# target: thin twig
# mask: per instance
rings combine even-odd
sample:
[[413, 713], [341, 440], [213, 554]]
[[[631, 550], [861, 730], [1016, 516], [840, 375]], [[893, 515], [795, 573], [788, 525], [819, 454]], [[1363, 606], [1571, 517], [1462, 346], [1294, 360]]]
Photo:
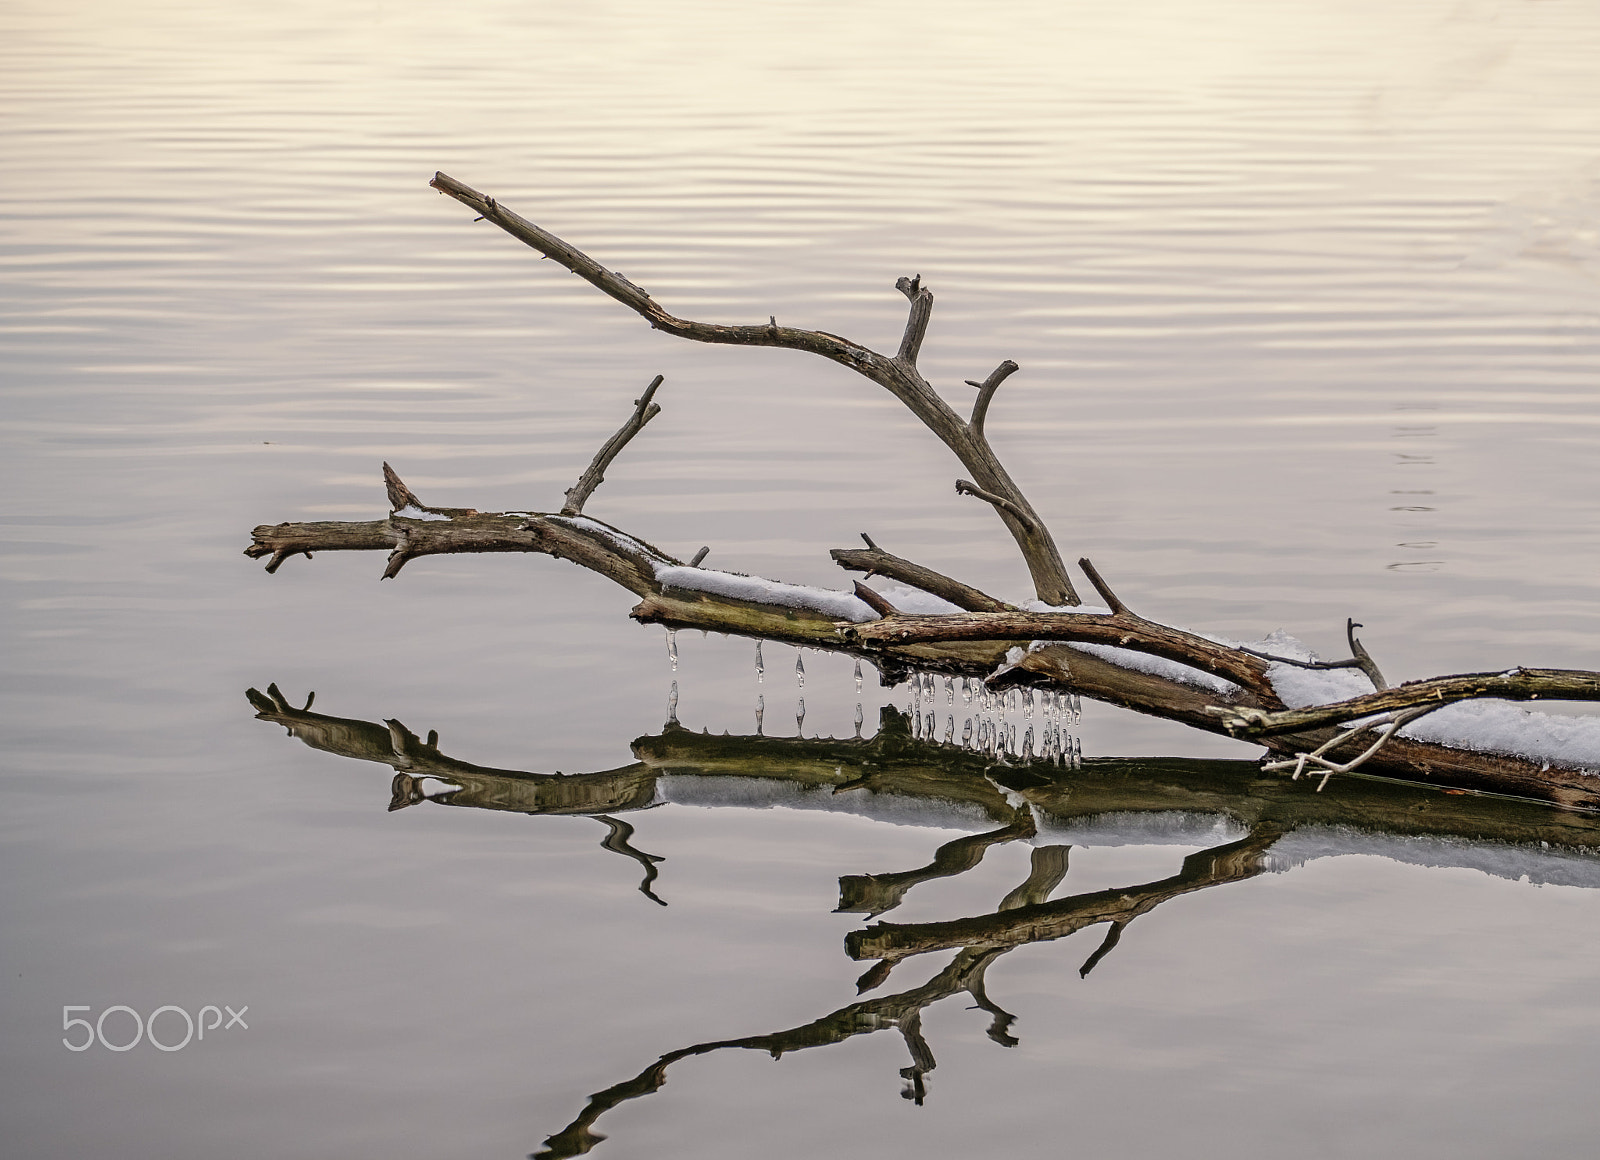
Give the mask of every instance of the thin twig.
[[1377, 691], [1385, 690], [1388, 685], [1376, 663], [1355, 634], [1355, 628], [1365, 627], [1347, 617], [1347, 637], [1354, 661], [1368, 677]]
[[882, 618], [898, 615], [898, 611], [884, 596], [861, 581], [854, 581], [854, 587], [855, 595], [875, 611]]
[[975, 400], [968, 425], [975, 435], [982, 438], [987, 409], [998, 387], [1012, 374], [1021, 368], [1012, 360], [1005, 360], [982, 383], [972, 380], [967, 380], [968, 384], [978, 389], [978, 394]]
[[1089, 559], [1081, 557], [1078, 563], [1098, 593], [1105, 600], [1113, 615], [1131, 614], [1105, 581]]
[[652, 401], [655, 393], [663, 381], [664, 376], [657, 375], [640, 398], [635, 401], [635, 411], [618, 431], [602, 445], [588, 468], [573, 487], [565, 493], [566, 501], [562, 509], [562, 515], [573, 516], [580, 514], [586, 501], [604, 479], [604, 471], [633, 437], [637, 435], [650, 420], [660, 413], [661, 407]]
[[880, 575], [896, 580], [937, 596], [966, 611], [1011, 611], [1014, 607], [977, 589], [925, 567], [878, 548], [863, 534], [870, 546], [868, 550], [854, 549], [834, 549], [830, 553], [834, 561], [847, 570], [864, 572], [867, 576]]
[[957, 494], [967, 494], [979, 498], [1008, 513], [1031, 530], [1036, 530], [1037, 526], [1033, 517], [1010, 499], [990, 492], [967, 480], [957, 480], [956, 485]]

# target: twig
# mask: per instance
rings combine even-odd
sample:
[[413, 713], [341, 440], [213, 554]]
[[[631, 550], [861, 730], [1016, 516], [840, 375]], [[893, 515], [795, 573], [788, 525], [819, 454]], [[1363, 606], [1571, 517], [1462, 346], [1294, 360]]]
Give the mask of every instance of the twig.
[[1128, 612], [1124, 604], [1111, 589], [1088, 558], [1084, 557], [1077, 561], [1097, 592], [1106, 603], [1114, 615], [1135, 615]]
[[1355, 629], [1364, 626], [1347, 617], [1347, 637], [1353, 658], [1372, 683], [1376, 691], [1387, 689], [1388, 685], [1376, 663], [1355, 635]]
[[946, 600], [960, 608], [969, 611], [1011, 611], [1014, 607], [977, 589], [879, 548], [866, 534], [861, 536], [869, 545], [868, 549], [833, 549], [830, 554], [834, 561], [846, 570], [864, 572], [867, 576], [880, 575], [905, 583]]
[[660, 413], [661, 407], [652, 401], [655, 393], [663, 381], [664, 376], [657, 375], [640, 398], [635, 401], [635, 411], [618, 431], [602, 445], [588, 468], [573, 487], [565, 493], [566, 500], [561, 514], [571, 516], [580, 514], [585, 503], [594, 490], [604, 481], [604, 471], [633, 437], [639, 433], [648, 422]]
[[854, 581], [854, 594], [875, 611], [882, 619], [898, 615], [898, 611], [884, 596], [861, 581]]
[[1006, 378], [1020, 369], [1017, 363], [1006, 359], [982, 383], [972, 380], [967, 380], [967, 384], [978, 389], [968, 426], [980, 438], [984, 437], [984, 426], [987, 410], [996, 391]]
[[906, 326], [896, 360], [914, 368], [931, 318], [933, 299], [931, 292], [920, 284], [920, 274], [912, 278], [900, 277], [895, 285], [910, 301], [911, 307]]
[[[1309, 762], [1326, 771], [1316, 791], [1320, 793], [1326, 786], [1333, 773], [1350, 773], [1375, 756], [1403, 726], [1444, 706], [1442, 705], [1424, 705], [1391, 713], [1386, 721], [1365, 723], [1354, 729], [1340, 733], [1313, 751], [1299, 753], [1294, 758], [1266, 763], [1262, 766], [1263, 772], [1276, 772], [1291, 768], [1295, 770], [1292, 780], [1298, 780]], [[1376, 729], [1379, 734], [1378, 739], [1358, 756], [1344, 763], [1329, 761], [1323, 755], [1333, 748], [1347, 743], [1363, 733]]]
[[958, 494], [967, 494], [981, 499], [1001, 510], [1010, 514], [1030, 530], [1038, 530], [1033, 516], [1010, 499], [987, 491], [968, 480], [958, 480], [955, 486]]

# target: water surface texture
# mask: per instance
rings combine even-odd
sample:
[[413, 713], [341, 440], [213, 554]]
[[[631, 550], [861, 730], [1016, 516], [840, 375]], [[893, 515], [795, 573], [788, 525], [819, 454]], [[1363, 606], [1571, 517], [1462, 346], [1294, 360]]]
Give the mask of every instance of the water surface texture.
[[[990, 437], [1069, 557], [1090, 556], [1129, 605], [1151, 617], [1246, 640], [1283, 627], [1332, 654], [1351, 615], [1391, 680], [1519, 664], [1600, 668], [1600, 8], [1587, 0], [932, 4], [739, 4], [104, 3], [11, 1], [0, 8], [0, 463], [5, 753], [0, 781], [0, 1129], [15, 1156], [224, 1157], [660, 1157], [1270, 1156], [1571, 1157], [1592, 1151], [1600, 1017], [1600, 831], [1584, 819], [1457, 796], [1256, 778], [1249, 747], [1087, 703], [1072, 728], [1084, 765], [1002, 778], [918, 740], [908, 689], [855, 688], [850, 660], [795, 652], [724, 640], [633, 625], [621, 589], [545, 557], [432, 557], [384, 583], [372, 552], [291, 560], [273, 577], [239, 555], [256, 523], [383, 516], [382, 461], [431, 505], [551, 510], [656, 373], [662, 410], [585, 509], [682, 557], [795, 582], [848, 586], [826, 555], [859, 535], [1003, 596], [1025, 598], [1026, 572], [989, 509], [952, 489], [959, 465], [887, 395], [830, 363], [789, 352], [698, 347], [667, 336], [426, 186], [443, 169], [583, 248], [685, 318], [814, 326], [893, 350], [905, 317], [895, 278], [919, 273], [938, 298], [920, 366], [954, 405], [1003, 358], [1022, 365], [990, 408]], [[249, 1010], [177, 1050], [64, 1046], [63, 1007], [84, 1007], [118, 1046], [157, 1008]], [[935, 742], [969, 713], [934, 687]], [[1111, 921], [1149, 904], [1086, 974]], [[151, 1025], [172, 1044], [184, 1019], [169, 1011]]]

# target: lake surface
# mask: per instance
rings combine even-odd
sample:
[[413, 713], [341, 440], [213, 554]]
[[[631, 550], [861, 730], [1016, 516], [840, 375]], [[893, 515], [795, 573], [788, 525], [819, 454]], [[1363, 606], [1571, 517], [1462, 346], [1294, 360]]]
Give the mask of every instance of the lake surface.
[[[1022, 364], [990, 409], [990, 437], [1071, 560], [1087, 554], [1132, 607], [1155, 619], [1248, 639], [1280, 627], [1335, 655], [1349, 615], [1392, 680], [1513, 665], [1600, 666], [1600, 7], [1573, 2], [1001, 4], [556, 5], [17, 3], [0, 8], [0, 342], [5, 754], [0, 782], [0, 1131], [18, 1157], [508, 1157], [594, 1145], [602, 1157], [972, 1156], [1582, 1156], [1592, 1149], [1600, 1006], [1600, 838], [1583, 818], [1356, 782], [1257, 784], [1251, 747], [1085, 703], [1080, 768], [1002, 786], [893, 734], [907, 689], [855, 688], [848, 662], [773, 645], [758, 684], [751, 642], [679, 634], [675, 672], [661, 630], [631, 623], [629, 595], [560, 561], [502, 556], [424, 558], [384, 583], [376, 553], [292, 559], [273, 577], [239, 554], [259, 522], [382, 517], [384, 460], [431, 505], [551, 510], [656, 373], [663, 412], [614, 465], [586, 512], [709, 566], [847, 588], [826, 554], [859, 535], [1005, 597], [1026, 597], [1026, 573], [992, 513], [952, 489], [959, 465], [890, 398], [834, 365], [790, 352], [705, 348], [671, 339], [425, 185], [443, 169], [619, 269], [683, 318], [806, 325], [893, 349], [905, 317], [895, 278], [919, 273], [938, 298], [921, 368], [955, 405], [1003, 358]], [[865, 874], [895, 876], [904, 901], [881, 921], [918, 927], [1182, 880], [1083, 978], [1106, 927], [1009, 946], [973, 974], [971, 942], [908, 958], [863, 996], [844, 941], [870, 914], [835, 910]], [[517, 772], [614, 775], [569, 816], [518, 809], [528, 778], [453, 798], [381, 760], [391, 719], [456, 760]], [[63, 1046], [65, 1006], [120, 1045], [157, 1008], [249, 1010], [178, 1050]], [[353, 721], [343, 753], [285, 738], [245, 695], [276, 683], [287, 707]], [[845, 788], [870, 745], [900, 744], [897, 782]], [[170, 1044], [185, 1026], [171, 1011], [151, 1025]], [[617, 1089], [584, 1136], [588, 1097]]]

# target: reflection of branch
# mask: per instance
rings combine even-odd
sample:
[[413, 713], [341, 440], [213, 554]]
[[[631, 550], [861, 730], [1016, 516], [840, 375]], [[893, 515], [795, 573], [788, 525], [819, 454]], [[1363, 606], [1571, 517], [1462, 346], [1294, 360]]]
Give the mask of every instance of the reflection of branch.
[[937, 1064], [919, 1028], [922, 1009], [951, 995], [967, 992], [981, 1008], [997, 1015], [989, 1036], [1007, 1046], [1016, 1042], [1005, 1035], [1001, 1017], [1008, 1023], [1012, 1017], [991, 1004], [983, 993], [983, 972], [1003, 950], [960, 951], [948, 966], [921, 986], [897, 994], [859, 1001], [810, 1023], [772, 1034], [700, 1043], [665, 1054], [633, 1078], [591, 1096], [586, 1107], [574, 1121], [545, 1141], [545, 1149], [535, 1154], [538, 1160], [559, 1160], [588, 1152], [606, 1136], [591, 1130], [600, 1116], [623, 1102], [656, 1092], [665, 1084], [667, 1067], [680, 1060], [731, 1048], [767, 1051], [776, 1060], [789, 1052], [838, 1043], [855, 1036], [893, 1027], [905, 1038], [912, 1064], [900, 1072], [907, 1082], [906, 1097], [921, 1103], [926, 1091], [924, 1076]]
[[905, 894], [915, 885], [935, 879], [957, 876], [978, 866], [989, 846], [1032, 838], [1037, 830], [1031, 812], [1021, 808], [1011, 823], [1001, 828], [956, 839], [939, 847], [929, 865], [912, 870], [882, 874], [846, 875], [839, 879], [840, 901], [835, 913], [865, 913], [870, 919], [899, 907]]
[[1141, 886], [1108, 890], [1020, 907], [990, 915], [950, 921], [919, 924], [880, 923], [847, 936], [846, 947], [852, 958], [900, 960], [910, 956], [953, 947], [972, 949], [1006, 949], [1035, 942], [1058, 939], [1100, 922], [1126, 923], [1166, 901], [1197, 890], [1254, 877], [1266, 869], [1264, 854], [1283, 833], [1282, 827], [1263, 822], [1242, 840], [1189, 855], [1178, 875]]
[[662, 906], [667, 906], [666, 902], [654, 893], [650, 884], [657, 878], [658, 872], [655, 864], [664, 861], [664, 857], [642, 852], [630, 845], [628, 841], [635, 829], [627, 822], [605, 815], [591, 815], [606, 825], [609, 831], [608, 836], [601, 843], [602, 848], [619, 853], [638, 861], [645, 871], [644, 877], [638, 888], [641, 893]]

